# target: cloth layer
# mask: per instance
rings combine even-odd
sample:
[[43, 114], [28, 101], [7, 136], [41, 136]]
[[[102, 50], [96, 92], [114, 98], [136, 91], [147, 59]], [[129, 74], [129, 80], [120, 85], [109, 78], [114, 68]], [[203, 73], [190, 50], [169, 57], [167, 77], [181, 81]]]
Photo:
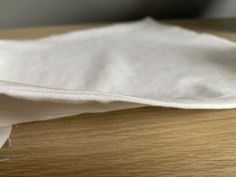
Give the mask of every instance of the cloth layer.
[[12, 40], [0, 40], [0, 124], [1, 130], [16, 123], [50, 119], [88, 112], [99, 112], [138, 107], [147, 105], [193, 109], [215, 109], [236, 108], [236, 43], [209, 34], [199, 33], [178, 27], [162, 24], [150, 18], [146, 18], [140, 21], [119, 24], [87, 30], [70, 32], [65, 34], [52, 36], [35, 40], [16, 41]]

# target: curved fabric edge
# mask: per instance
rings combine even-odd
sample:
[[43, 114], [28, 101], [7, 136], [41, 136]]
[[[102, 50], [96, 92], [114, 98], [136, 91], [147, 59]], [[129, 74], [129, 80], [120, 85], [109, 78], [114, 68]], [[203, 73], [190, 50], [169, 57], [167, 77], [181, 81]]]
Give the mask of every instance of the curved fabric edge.
[[230, 98], [230, 100], [224, 99], [221, 100], [216, 98], [212, 102], [209, 100], [204, 100], [192, 103], [191, 101], [189, 104], [188, 100], [181, 100], [175, 101], [171, 100], [169, 101], [155, 100], [120, 94], [94, 91], [87, 91], [69, 90], [49, 88], [42, 87], [10, 82], [4, 81], [0, 81], [0, 94], [5, 94], [5, 95], [19, 98], [23, 99], [39, 101], [44, 100], [55, 102], [78, 103], [89, 101], [95, 101], [107, 103], [115, 101], [120, 101], [124, 102], [135, 103], [152, 106], [169, 107], [173, 108], [190, 109], [229, 109], [236, 108], [236, 98]]
[[6, 126], [4, 127], [0, 127], [0, 148], [2, 148], [2, 147], [5, 143], [9, 137], [12, 129], [12, 126]]

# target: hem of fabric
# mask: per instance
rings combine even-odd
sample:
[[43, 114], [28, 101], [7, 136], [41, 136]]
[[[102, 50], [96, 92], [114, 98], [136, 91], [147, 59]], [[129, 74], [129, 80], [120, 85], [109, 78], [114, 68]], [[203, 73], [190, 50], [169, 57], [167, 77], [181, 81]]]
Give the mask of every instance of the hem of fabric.
[[169, 101], [155, 100], [133, 96], [126, 95], [122, 94], [111, 93], [96, 91], [87, 91], [71, 90], [48, 88], [35, 86], [24, 84], [8, 82], [9, 81], [0, 81], [0, 94], [3, 94], [9, 96], [28, 100], [39, 101], [63, 102], [75, 104], [78, 103], [90, 101], [104, 102], [105, 103], [117, 101], [135, 103], [152, 106], [169, 107], [173, 108], [190, 109], [229, 109], [236, 108], [236, 100], [231, 99], [230, 101], [222, 100], [218, 101], [214, 100], [214, 104], [208, 100], [203, 100], [199, 103], [196, 102], [192, 103], [187, 102], [183, 99], [177, 102], [172, 100]]

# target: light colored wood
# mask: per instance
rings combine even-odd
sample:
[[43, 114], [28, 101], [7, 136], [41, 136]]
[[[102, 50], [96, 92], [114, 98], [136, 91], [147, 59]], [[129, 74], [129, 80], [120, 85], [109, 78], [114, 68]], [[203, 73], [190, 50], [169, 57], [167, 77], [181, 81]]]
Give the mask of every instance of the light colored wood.
[[[121, 176], [126, 177], [205, 177], [236, 177], [236, 110], [187, 110], [147, 107], [137, 109], [117, 111], [113, 112], [93, 114], [87, 114], [66, 118], [48, 121], [22, 124], [14, 126], [11, 138], [12, 145], [4, 148], [0, 150], [0, 176], [6, 177], [23, 176], [27, 177], [52, 176], [115, 177]], [[80, 25], [60, 27], [37, 28], [2, 31], [0, 33], [0, 38], [16, 39], [40, 37], [72, 30], [80, 29]], [[236, 30], [231, 28], [231, 30], [224, 29], [225, 21], [221, 21], [221, 26], [219, 21], [209, 20], [201, 21], [172, 21], [167, 23], [179, 24], [200, 31], [206, 31], [220, 35], [232, 40], [236, 40]], [[216, 28], [217, 24], [221, 28]]]

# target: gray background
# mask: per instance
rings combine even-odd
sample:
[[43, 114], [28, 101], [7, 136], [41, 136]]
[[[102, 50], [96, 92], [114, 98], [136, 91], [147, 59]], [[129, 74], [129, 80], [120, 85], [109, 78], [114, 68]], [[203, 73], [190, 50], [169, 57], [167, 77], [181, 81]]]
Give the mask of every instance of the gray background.
[[213, 18], [236, 17], [236, 0], [0, 0], [0, 28], [13, 28], [17, 27], [42, 26], [68, 24], [91, 22], [118, 21], [132, 20], [141, 18], [147, 16], [151, 16], [158, 19], [181, 18]]

